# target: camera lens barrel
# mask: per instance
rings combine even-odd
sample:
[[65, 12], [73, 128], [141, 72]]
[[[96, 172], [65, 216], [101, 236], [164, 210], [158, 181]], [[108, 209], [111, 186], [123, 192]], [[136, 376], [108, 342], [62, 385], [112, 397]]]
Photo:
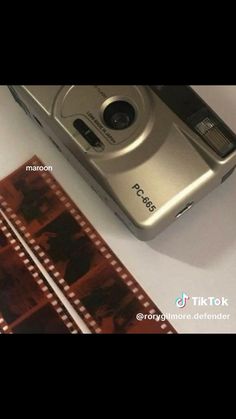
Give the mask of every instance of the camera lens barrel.
[[126, 129], [132, 125], [135, 119], [135, 110], [133, 106], [129, 103], [125, 101], [119, 100], [118, 100], [111, 103], [106, 107], [104, 111], [103, 118], [105, 123], [110, 129], [117, 130], [121, 130]]

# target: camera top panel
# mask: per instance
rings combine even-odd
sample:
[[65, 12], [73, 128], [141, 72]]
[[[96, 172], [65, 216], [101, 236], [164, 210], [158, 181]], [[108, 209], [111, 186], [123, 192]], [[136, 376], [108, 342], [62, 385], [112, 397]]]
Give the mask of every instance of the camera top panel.
[[54, 111], [58, 121], [75, 137], [79, 134], [81, 135], [81, 131], [76, 133], [76, 120], [82, 121], [80, 125], [84, 124], [100, 141], [103, 145], [103, 149], [109, 149], [109, 146], [119, 145], [124, 142], [132, 142], [140, 136], [145, 130], [153, 114], [153, 94], [148, 88], [141, 86], [98, 86], [94, 85], [84, 86], [65, 86], [61, 91], [57, 98]]

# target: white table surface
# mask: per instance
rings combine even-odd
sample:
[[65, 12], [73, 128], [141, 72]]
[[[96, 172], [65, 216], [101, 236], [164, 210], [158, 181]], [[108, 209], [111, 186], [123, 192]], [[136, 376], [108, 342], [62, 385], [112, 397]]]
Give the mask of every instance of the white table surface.
[[[91, 189], [64, 157], [51, 143], [43, 132], [26, 115], [15, 102], [5, 86], [0, 86], [0, 179], [7, 175], [35, 154], [47, 164], [53, 165], [53, 174], [62, 185], [114, 251], [123, 262], [154, 301], [163, 313], [179, 314], [216, 313], [229, 314], [229, 320], [172, 320], [173, 325], [180, 333], [211, 333], [216, 332], [225, 333], [236, 332], [236, 173], [226, 183], [211, 193], [187, 214], [172, 225], [152, 241], [147, 243], [138, 241]], [[236, 133], [236, 86], [196, 86], [194, 87], [232, 128]], [[190, 301], [182, 311], [175, 306], [175, 300], [183, 291], [190, 296], [211, 296], [228, 298], [229, 307], [194, 307]]]

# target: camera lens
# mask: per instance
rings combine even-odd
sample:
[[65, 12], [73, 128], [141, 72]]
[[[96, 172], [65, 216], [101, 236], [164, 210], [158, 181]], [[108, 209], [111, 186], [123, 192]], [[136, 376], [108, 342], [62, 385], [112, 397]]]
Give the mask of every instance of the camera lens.
[[103, 117], [106, 124], [109, 128], [116, 130], [122, 130], [127, 128], [131, 126], [134, 121], [135, 117], [135, 111], [132, 105], [125, 101], [114, 101], [107, 106], [104, 112]]

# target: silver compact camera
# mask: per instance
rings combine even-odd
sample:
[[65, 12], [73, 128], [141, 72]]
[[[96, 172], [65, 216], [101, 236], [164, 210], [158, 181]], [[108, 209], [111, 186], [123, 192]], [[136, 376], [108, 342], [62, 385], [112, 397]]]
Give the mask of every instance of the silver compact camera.
[[211, 108], [188, 86], [170, 86], [166, 85], [146, 86], [96, 85], [42, 86], [8, 86], [15, 99], [22, 107], [40, 126], [54, 143], [116, 214], [140, 240], [151, 240], [172, 222], [180, 217], [216, 186], [224, 182], [233, 172], [236, 166], [236, 136]]

